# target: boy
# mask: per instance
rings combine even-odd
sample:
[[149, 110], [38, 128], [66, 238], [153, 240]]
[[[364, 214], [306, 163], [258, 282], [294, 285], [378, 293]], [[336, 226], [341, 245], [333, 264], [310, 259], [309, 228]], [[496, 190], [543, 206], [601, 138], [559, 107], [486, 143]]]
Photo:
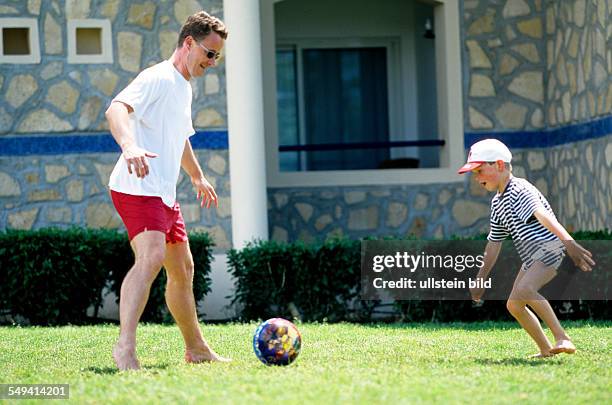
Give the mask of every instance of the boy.
[[[560, 353], [574, 353], [576, 348], [560, 324], [549, 303], [538, 291], [556, 276], [556, 272], [566, 252], [582, 271], [591, 271], [594, 264], [591, 253], [576, 243], [566, 230], [557, 220], [549, 204], [543, 195], [527, 180], [513, 176], [511, 164], [512, 154], [502, 142], [494, 139], [486, 139], [476, 143], [471, 147], [466, 164], [457, 173], [473, 172], [476, 181], [488, 191], [498, 191], [491, 201], [490, 229], [485, 254], [484, 263], [478, 274], [479, 279], [486, 279], [496, 261], [500, 251], [502, 241], [510, 235], [523, 263], [515, 281], [507, 305], [507, 309], [533, 339], [541, 352], [530, 357], [537, 358], [544, 358]], [[553, 333], [556, 342], [553, 347], [545, 334], [535, 313], [543, 320]], [[471, 293], [473, 300], [479, 301], [484, 292], [484, 288], [472, 288]]]

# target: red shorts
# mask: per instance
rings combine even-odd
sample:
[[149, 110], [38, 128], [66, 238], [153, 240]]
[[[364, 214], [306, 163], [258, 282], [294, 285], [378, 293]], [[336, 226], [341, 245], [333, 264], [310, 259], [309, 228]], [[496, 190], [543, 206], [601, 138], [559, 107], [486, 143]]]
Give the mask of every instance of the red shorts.
[[188, 240], [184, 220], [180, 210], [180, 206], [177, 201], [172, 208], [164, 204], [160, 197], [152, 196], [139, 196], [122, 193], [111, 190], [110, 192], [113, 203], [123, 222], [127, 230], [130, 242], [135, 236], [144, 231], [159, 231], [165, 234], [166, 239], [166, 243], [171, 243], [184, 242]]

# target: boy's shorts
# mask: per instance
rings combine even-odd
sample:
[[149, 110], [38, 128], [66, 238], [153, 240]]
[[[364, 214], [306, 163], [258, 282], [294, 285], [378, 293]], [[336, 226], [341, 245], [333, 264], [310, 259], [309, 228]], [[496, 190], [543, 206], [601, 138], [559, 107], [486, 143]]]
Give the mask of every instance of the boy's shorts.
[[131, 195], [111, 190], [110, 192], [113, 203], [123, 222], [127, 230], [130, 241], [141, 232], [154, 230], [159, 231], [165, 234], [166, 243], [173, 243], [184, 242], [188, 240], [187, 234], [183, 217], [180, 210], [180, 206], [177, 201], [172, 208], [164, 204], [160, 197]]
[[562, 263], [565, 256], [565, 251], [561, 244], [556, 242], [536, 242], [538, 246], [537, 250], [531, 255], [530, 259], [522, 269], [527, 270], [532, 266], [534, 262], [538, 261], [555, 270], [558, 270]]

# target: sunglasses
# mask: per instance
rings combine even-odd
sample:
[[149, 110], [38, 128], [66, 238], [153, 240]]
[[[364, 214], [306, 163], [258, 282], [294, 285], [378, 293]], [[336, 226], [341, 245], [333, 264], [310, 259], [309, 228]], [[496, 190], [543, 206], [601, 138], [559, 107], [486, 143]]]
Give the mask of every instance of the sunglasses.
[[203, 45], [203, 44], [196, 42], [202, 49], [206, 51], [206, 57], [209, 59], [219, 60], [221, 58], [221, 54], [215, 51], [211, 50], [210, 50]]

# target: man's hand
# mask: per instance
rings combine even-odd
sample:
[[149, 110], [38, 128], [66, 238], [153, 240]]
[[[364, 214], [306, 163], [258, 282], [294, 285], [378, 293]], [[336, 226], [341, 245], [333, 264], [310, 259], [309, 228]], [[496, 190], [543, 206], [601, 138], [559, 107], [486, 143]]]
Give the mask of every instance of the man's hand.
[[159, 156], [156, 153], [150, 152], [135, 145], [131, 145], [124, 148], [122, 155], [126, 161], [128, 170], [131, 175], [134, 171], [136, 173], [137, 177], [142, 178], [149, 174], [149, 166], [146, 158], [155, 158]]
[[564, 241], [568, 254], [579, 269], [583, 271], [592, 271], [592, 268], [595, 264], [591, 252], [584, 248], [573, 240], [567, 240], [569, 241]]
[[200, 200], [201, 198], [201, 207], [207, 206], [205, 207], [209, 209], [214, 202], [215, 207], [218, 207], [218, 198], [215, 191], [213, 186], [210, 184], [206, 178], [202, 176], [203, 177], [197, 178], [192, 178], [192, 183], [195, 188], [197, 192], [197, 199]]

